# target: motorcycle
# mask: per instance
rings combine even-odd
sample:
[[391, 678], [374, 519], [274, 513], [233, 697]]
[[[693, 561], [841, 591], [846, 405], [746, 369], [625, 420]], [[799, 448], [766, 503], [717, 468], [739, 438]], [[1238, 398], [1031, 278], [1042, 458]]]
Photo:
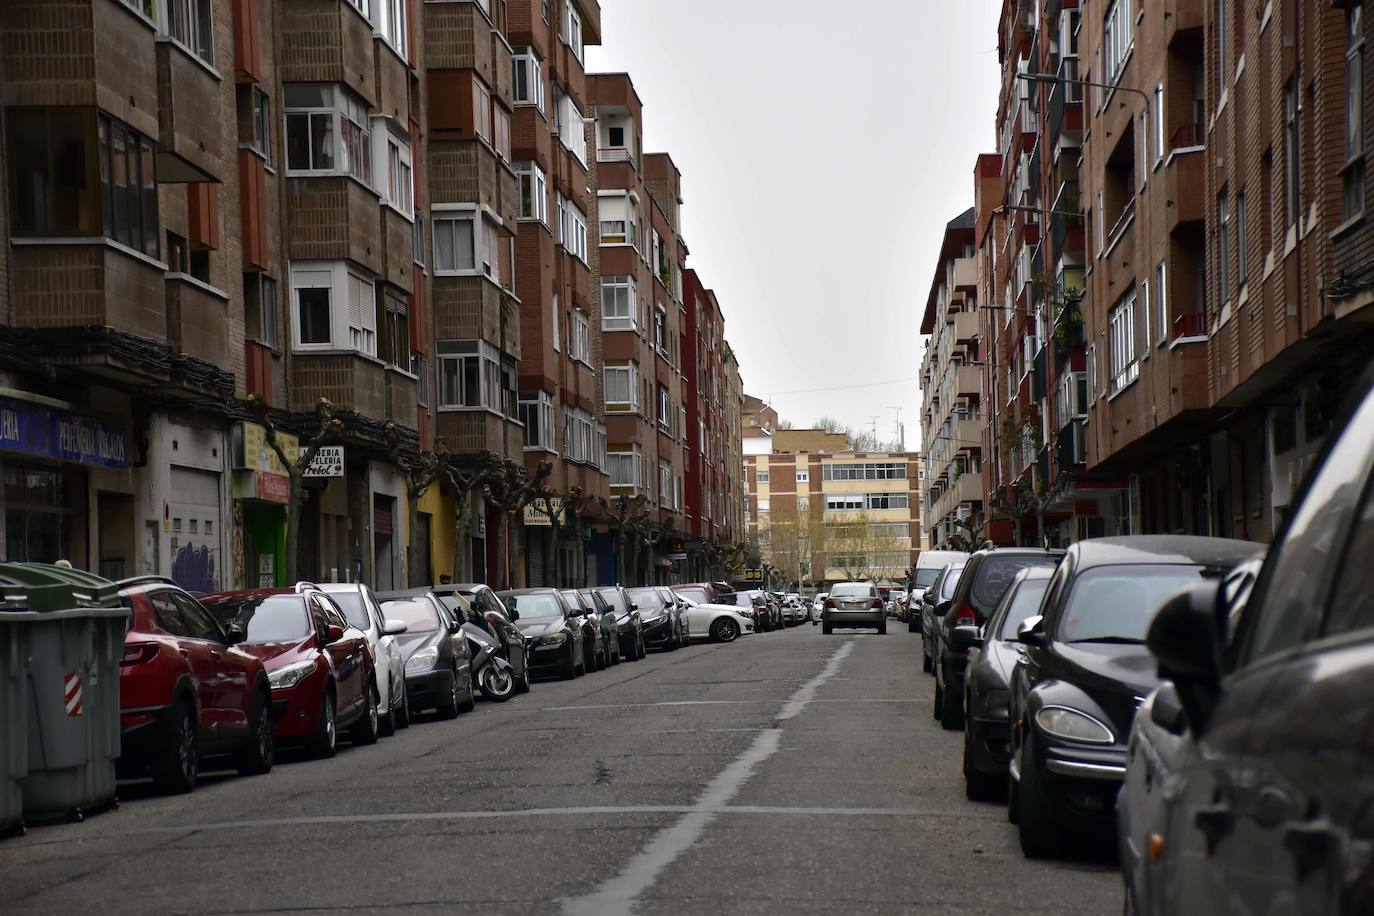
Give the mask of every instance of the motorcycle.
[[487, 699], [496, 702], [505, 702], [515, 693], [516, 681], [510, 662], [501, 656], [502, 645], [490, 632], [471, 622], [465, 622], [461, 628], [470, 650], [473, 683]]

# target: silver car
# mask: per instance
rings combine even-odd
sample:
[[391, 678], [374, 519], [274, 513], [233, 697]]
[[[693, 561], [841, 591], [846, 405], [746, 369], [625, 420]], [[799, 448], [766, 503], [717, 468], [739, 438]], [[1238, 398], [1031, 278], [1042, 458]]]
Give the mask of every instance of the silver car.
[[822, 614], [823, 634], [831, 634], [834, 627], [874, 627], [879, 634], [885, 634], [887, 626], [885, 607], [875, 585], [863, 582], [849, 582], [836, 584], [831, 590], [824, 604]]

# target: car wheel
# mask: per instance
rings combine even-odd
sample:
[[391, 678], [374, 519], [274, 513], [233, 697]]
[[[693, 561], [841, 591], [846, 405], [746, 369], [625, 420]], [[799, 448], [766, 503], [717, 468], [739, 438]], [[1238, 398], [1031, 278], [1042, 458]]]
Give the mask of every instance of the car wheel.
[[274, 737], [270, 711], [270, 691], [255, 699], [250, 728], [251, 736], [249, 741], [236, 757], [236, 768], [241, 775], [258, 775], [267, 773], [271, 770], [274, 758]]
[[366, 692], [366, 706], [364, 714], [357, 724], [350, 730], [350, 739], [355, 746], [373, 745], [377, 742], [380, 731], [379, 697], [375, 686], [369, 685]]
[[411, 723], [411, 713], [408, 696], [408, 692], [403, 683], [401, 701], [396, 708], [393, 714], [397, 728], [400, 729], [408, 728]]
[[665, 642], [663, 646], [664, 651], [667, 652], [675, 651], [679, 646], [679, 639], [675, 631], [673, 632]]
[[976, 769], [973, 759], [974, 726], [971, 721], [965, 731], [963, 746], [963, 769], [966, 797], [972, 801], [994, 801], [1000, 796], [1003, 786], [995, 774], [985, 774]]
[[316, 732], [307, 744], [311, 754], [318, 758], [334, 757], [337, 747], [337, 728], [335, 699], [331, 687], [326, 690], [321, 702], [321, 708]]
[[647, 658], [647, 648], [642, 633], [636, 637], [636, 648], [637, 658], [640, 660]]
[[379, 736], [384, 737], [390, 737], [395, 735], [397, 729], [397, 725], [394, 711], [379, 717]]
[[155, 784], [161, 791], [169, 793], [185, 793], [194, 789], [198, 776], [198, 752], [197, 721], [194, 706], [188, 701], [184, 701], [175, 713], [166, 744], [152, 761], [152, 773]]
[[933, 666], [930, 654], [926, 650], [926, 644], [923, 638], [922, 655], [922, 671], [925, 673], [933, 673]]
[[937, 680], [932, 708], [932, 715], [934, 719], [940, 720], [943, 704], [943, 690], [937, 677]]
[[714, 641], [722, 643], [730, 643], [737, 639], [740, 633], [740, 628], [736, 621], [728, 617], [720, 617], [712, 623], [710, 635]]
[[939, 719], [943, 729], [950, 730], [958, 730], [964, 727], [964, 716], [960, 695], [950, 688], [950, 677], [947, 667], [945, 673], [945, 688], [940, 691], [941, 705]]
[[1029, 858], [1041, 858], [1056, 855], [1061, 849], [1060, 835], [1050, 818], [1044, 795], [1046, 788], [1040, 785], [1032, 740], [1028, 735], [1022, 746], [1020, 774], [1020, 783], [1017, 793], [1017, 822], [1020, 844], [1023, 854]]
[[526, 694], [530, 692], [531, 688], [531, 677], [528, 664], [528, 656], [526, 655], [524, 659], [523, 671], [516, 684], [516, 692]]
[[612, 665], [620, 665], [623, 660], [620, 643], [618, 639], [613, 639], [608, 640], [608, 651], [612, 651]]
[[[438, 706], [438, 713], [441, 718], [450, 720], [456, 718], [460, 710], [460, 678], [458, 672], [453, 670], [448, 693]], [[466, 689], [471, 690], [470, 678]]]

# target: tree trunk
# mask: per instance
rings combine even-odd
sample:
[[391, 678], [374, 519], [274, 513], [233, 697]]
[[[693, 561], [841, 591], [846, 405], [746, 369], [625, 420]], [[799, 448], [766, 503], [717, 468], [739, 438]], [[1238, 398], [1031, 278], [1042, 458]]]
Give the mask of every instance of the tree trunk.
[[420, 569], [419, 561], [422, 554], [417, 545], [417, 538], [419, 537], [418, 504], [420, 496], [414, 487], [408, 487], [407, 505], [409, 532], [409, 542], [407, 550], [407, 587], [411, 588], [419, 586], [424, 578], [424, 571]]
[[287, 507], [285, 551], [285, 562], [286, 584], [292, 587], [299, 580], [298, 571], [299, 558], [298, 553], [300, 520], [302, 505], [304, 499], [303, 474], [289, 467], [288, 471], [289, 481], [289, 495]]

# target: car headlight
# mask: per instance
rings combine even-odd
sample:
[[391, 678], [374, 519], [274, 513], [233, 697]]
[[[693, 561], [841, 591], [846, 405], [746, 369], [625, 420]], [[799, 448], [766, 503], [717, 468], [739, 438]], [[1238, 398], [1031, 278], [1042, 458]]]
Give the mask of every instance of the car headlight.
[[428, 647], [417, 651], [406, 661], [406, 672], [418, 672], [427, 670], [437, 666], [439, 651], [437, 647]]
[[293, 687], [314, 670], [316, 664], [315, 659], [311, 659], [290, 664], [269, 672], [269, 684], [271, 689], [284, 689]]
[[1005, 719], [1009, 714], [1009, 690], [993, 689], [985, 692], [983, 700], [983, 713]]
[[1036, 724], [1049, 735], [1071, 741], [1095, 744], [1112, 744], [1114, 739], [1110, 729], [1098, 720], [1080, 711], [1064, 707], [1050, 706], [1037, 711], [1035, 718]]
[[542, 646], [556, 646], [561, 645], [567, 641], [568, 637], [566, 633], [562, 632], [558, 632], [541, 637], [536, 644]]

